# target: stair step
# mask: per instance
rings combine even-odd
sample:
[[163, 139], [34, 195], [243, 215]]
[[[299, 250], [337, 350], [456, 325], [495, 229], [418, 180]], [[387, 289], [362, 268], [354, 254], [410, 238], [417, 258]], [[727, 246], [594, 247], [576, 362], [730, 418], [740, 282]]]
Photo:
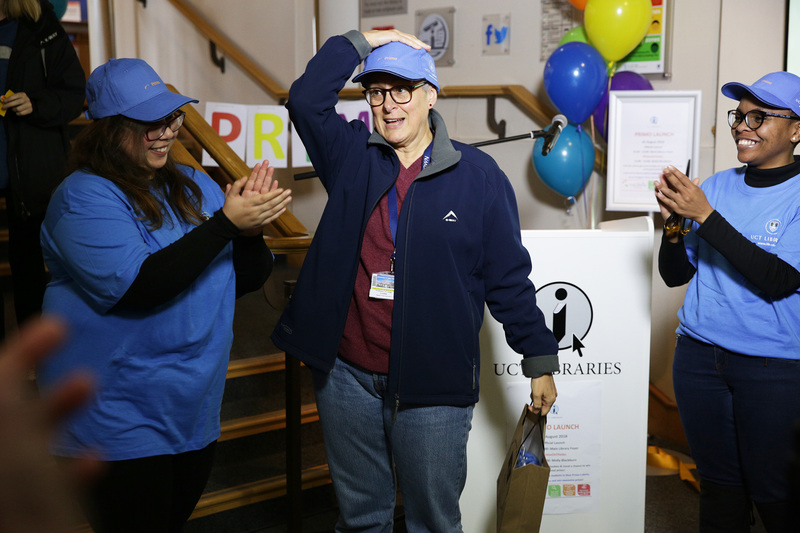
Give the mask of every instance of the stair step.
[[[286, 427], [286, 418], [285, 409], [231, 420], [222, 423], [221, 435], [219, 439], [220, 442], [271, 431], [282, 429]], [[319, 420], [316, 404], [306, 404], [301, 407], [301, 423], [304, 424], [315, 422]]]
[[[207, 493], [202, 496], [189, 520], [200, 518], [260, 502], [281, 497], [286, 495], [286, 476], [276, 476], [270, 478]], [[326, 485], [331, 482], [328, 464], [316, 466], [302, 471], [302, 489], [306, 490]], [[92, 533], [93, 531], [88, 524], [83, 524], [69, 531], [72, 533]]]
[[[259, 502], [280, 497], [286, 495], [286, 476], [276, 476], [276, 477], [244, 484], [204, 494], [192, 514], [191, 519], [198, 518]], [[303, 490], [321, 486], [330, 483], [330, 473], [327, 465], [321, 465], [302, 471], [302, 486]]]
[[228, 368], [227, 375], [227, 379], [231, 379], [264, 373], [274, 372], [284, 370], [285, 366], [285, 353], [281, 353], [238, 359], [230, 362]]

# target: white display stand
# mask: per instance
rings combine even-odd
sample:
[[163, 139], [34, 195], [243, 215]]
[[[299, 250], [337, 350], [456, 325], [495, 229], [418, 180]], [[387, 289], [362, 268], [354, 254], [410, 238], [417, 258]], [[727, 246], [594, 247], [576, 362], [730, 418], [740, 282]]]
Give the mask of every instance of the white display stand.
[[[522, 231], [522, 239], [534, 263], [531, 278], [537, 289], [537, 302], [552, 329], [558, 334], [561, 372], [554, 377], [560, 394], [547, 421], [546, 454], [551, 467], [550, 484], [540, 531], [544, 532], [590, 531], [594, 533], [644, 532], [653, 229], [649, 216], [602, 223], [599, 230]], [[521, 357], [507, 346], [502, 327], [487, 313], [481, 336], [480, 400], [476, 406], [468, 448], [468, 477], [461, 504], [465, 533], [490, 533], [496, 531], [496, 483], [514, 428], [524, 404], [530, 402], [530, 381], [522, 376], [519, 367]]]

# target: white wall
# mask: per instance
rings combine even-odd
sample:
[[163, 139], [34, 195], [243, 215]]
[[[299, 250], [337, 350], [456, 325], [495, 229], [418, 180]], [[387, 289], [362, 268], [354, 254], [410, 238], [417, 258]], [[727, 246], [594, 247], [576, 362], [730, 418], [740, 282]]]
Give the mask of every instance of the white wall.
[[[758, 4], [758, 19], [770, 22], [771, 29], [761, 32], [757, 41], [749, 43], [743, 37], [747, 33], [744, 29], [754, 16], [753, 3], [746, 0], [726, 0], [719, 23], [720, 27], [720, 54], [718, 62], [718, 74], [719, 86], [731, 81], [737, 81], [751, 84], [768, 72], [783, 70], [784, 62], [786, 7], [786, 0], [761, 0]], [[714, 158], [715, 168], [719, 170], [739, 165], [727, 122], [727, 111], [736, 108], [737, 103], [719, 93], [716, 113], [719, 130]]]
[[[670, 0], [668, 5], [674, 9], [670, 77], [650, 76], [655, 90], [702, 90], [701, 148], [697, 176], [708, 176], [716, 169], [737, 165], [724, 114], [732, 103], [719, 94], [720, 81], [740, 80], [751, 82], [770, 70], [781, 70], [783, 57], [784, 0], [760, 0], [757, 13], [762, 30], [752, 35], [753, 1], [739, 0], [685, 0]], [[547, 102], [542, 82], [544, 62], [540, 61], [541, 7], [540, 0], [433, 0], [408, 0], [408, 14], [361, 19], [361, 29], [390, 25], [414, 33], [416, 10], [455, 6], [455, 65], [438, 69], [443, 85], [521, 84]], [[138, 55], [153, 65], [163, 78], [183, 92], [201, 100], [198, 110], [203, 111], [204, 102], [215, 101], [249, 104], [276, 104], [229, 60], [224, 75], [209, 61], [208, 42], [165, 0], [147, 2], [146, 9], [138, 2], [113, 0], [118, 16], [114, 19], [115, 50], [120, 54]], [[314, 0], [225, 0], [190, 0], [191, 4], [285, 88], [300, 74], [314, 50]], [[532, 144], [526, 140], [485, 147], [510, 177], [517, 193], [523, 229], [589, 228], [591, 210], [595, 212], [594, 221], [635, 215], [631, 213], [603, 213], [603, 178], [596, 175], [580, 203], [567, 214], [564, 199], [544, 186], [535, 174], [530, 159]], [[672, 394], [671, 364], [677, 313], [684, 289], [667, 289], [654, 271], [651, 380], [668, 395]], [[486, 100], [475, 98], [440, 98], [436, 108], [444, 115], [451, 137], [468, 142], [494, 138], [487, 126]], [[314, 230], [326, 198], [317, 180], [293, 182], [291, 170], [277, 172], [281, 182], [294, 189], [292, 210], [307, 227]], [[511, 14], [511, 53], [506, 56], [482, 56], [480, 41], [483, 14]], [[507, 121], [507, 135], [521, 134], [546, 125], [534, 123], [509, 101], [499, 99], [496, 117]], [[713, 134], [716, 123], [720, 123], [720, 136]], [[348, 10], [358, 0], [345, 0]], [[663, 222], [656, 216], [657, 227]]]

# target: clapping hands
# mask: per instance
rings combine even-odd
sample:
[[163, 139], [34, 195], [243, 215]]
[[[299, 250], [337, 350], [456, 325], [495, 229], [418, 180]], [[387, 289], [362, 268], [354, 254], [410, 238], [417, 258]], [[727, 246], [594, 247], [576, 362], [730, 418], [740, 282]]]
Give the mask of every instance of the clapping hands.
[[286, 209], [291, 200], [291, 190], [280, 188], [277, 181], [273, 180], [274, 168], [270, 166], [268, 160], [256, 165], [249, 176], [241, 178], [232, 184], [228, 185], [225, 192], [225, 203], [223, 207], [223, 212], [241, 231], [243, 235], [257, 235], [261, 233], [264, 226], [277, 219]]

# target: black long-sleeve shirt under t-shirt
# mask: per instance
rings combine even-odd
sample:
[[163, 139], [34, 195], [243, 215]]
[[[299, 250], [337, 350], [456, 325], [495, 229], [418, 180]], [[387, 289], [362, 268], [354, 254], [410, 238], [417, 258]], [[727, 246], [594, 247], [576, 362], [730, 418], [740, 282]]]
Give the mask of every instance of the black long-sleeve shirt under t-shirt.
[[[763, 249], [740, 233], [715, 210], [697, 230], [698, 237], [702, 238], [726, 258], [737, 271], [767, 296], [771, 298], [781, 298], [796, 291], [800, 286], [800, 272], [774, 254]], [[695, 273], [695, 268], [689, 261], [681, 238], [675, 243], [671, 243], [666, 237], [662, 237], [658, 261], [660, 275], [668, 287], [676, 287], [687, 283]], [[746, 168], [745, 183], [752, 187], [770, 187], [791, 179], [800, 174], [800, 157], [796, 156], [793, 164], [771, 169]]]
[[262, 236], [239, 236], [239, 230], [220, 209], [210, 218], [173, 243], [146, 258], [132, 284], [115, 306], [114, 310], [139, 310], [151, 308], [167, 302], [188, 288], [231, 240], [233, 241], [233, 261], [236, 278], [236, 296], [255, 290], [265, 283], [271, 272], [273, 264], [273, 257]]

